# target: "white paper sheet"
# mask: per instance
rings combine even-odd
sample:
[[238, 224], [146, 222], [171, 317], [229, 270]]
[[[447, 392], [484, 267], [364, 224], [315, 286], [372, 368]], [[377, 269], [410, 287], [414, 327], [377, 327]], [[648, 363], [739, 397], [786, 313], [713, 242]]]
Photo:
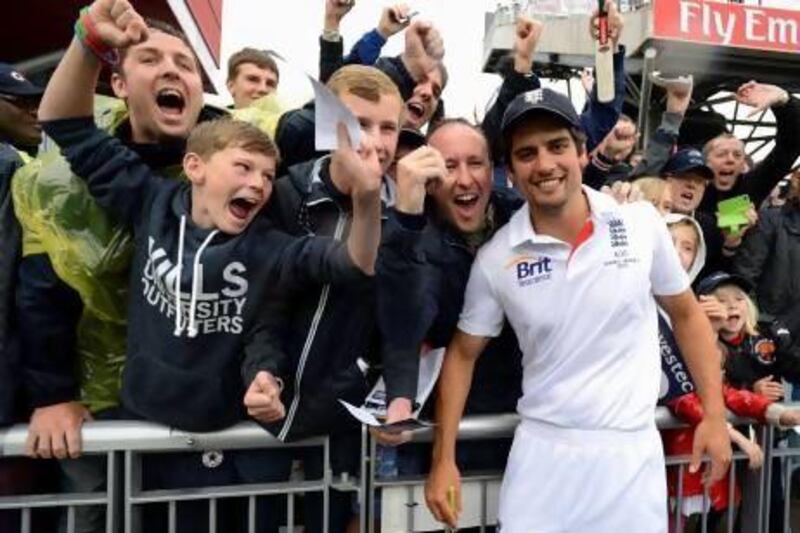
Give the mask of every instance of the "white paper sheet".
[[351, 145], [356, 149], [361, 143], [361, 130], [358, 120], [348, 108], [324, 85], [309, 75], [315, 94], [315, 149], [319, 151], [332, 151], [338, 148], [337, 133], [337, 126], [340, 122], [345, 124], [349, 133]]

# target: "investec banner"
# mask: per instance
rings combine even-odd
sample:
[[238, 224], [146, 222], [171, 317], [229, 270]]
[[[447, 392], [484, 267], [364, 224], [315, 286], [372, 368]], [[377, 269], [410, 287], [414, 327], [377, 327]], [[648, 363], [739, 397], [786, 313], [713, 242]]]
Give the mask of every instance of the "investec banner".
[[655, 0], [655, 37], [666, 39], [796, 53], [800, 50], [800, 11], [794, 11], [724, 3], [702, 0]]

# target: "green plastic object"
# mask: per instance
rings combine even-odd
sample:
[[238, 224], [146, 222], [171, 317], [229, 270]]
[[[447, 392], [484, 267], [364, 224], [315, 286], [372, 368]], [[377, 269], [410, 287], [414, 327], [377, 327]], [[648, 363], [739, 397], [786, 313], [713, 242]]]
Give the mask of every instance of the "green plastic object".
[[754, 207], [748, 195], [741, 195], [730, 199], [719, 202], [717, 206], [717, 222], [719, 228], [727, 230], [732, 234], [738, 234], [745, 227], [749, 224], [747, 212]]

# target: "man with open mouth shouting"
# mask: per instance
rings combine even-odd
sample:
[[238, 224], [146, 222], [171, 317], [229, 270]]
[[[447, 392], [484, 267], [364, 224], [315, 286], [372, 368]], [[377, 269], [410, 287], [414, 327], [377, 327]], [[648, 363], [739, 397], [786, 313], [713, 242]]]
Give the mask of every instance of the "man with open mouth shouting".
[[[34, 407], [29, 429], [30, 453], [38, 457], [77, 457], [81, 452], [80, 429], [84, 419], [113, 416], [119, 404], [120, 378], [125, 359], [128, 276], [132, 246], [131, 234], [98, 207], [81, 179], [73, 174], [52, 143], [38, 158], [18, 171], [12, 183], [16, 212], [23, 230], [23, 253], [17, 290], [17, 311], [24, 362], [24, 388]], [[116, 62], [112, 65], [111, 88], [120, 100], [98, 99], [95, 109], [96, 121], [160, 174], [178, 177], [186, 139], [199, 119], [209, 118], [214, 114], [203, 106], [202, 82], [199, 64], [184, 34], [168, 24], [148, 19], [148, 39], [119, 52]], [[106, 480], [101, 461], [61, 461], [67, 487], [78, 492], [93, 491]], [[101, 510], [88, 507], [76, 511], [78, 525], [93, 531], [106, 525]]]

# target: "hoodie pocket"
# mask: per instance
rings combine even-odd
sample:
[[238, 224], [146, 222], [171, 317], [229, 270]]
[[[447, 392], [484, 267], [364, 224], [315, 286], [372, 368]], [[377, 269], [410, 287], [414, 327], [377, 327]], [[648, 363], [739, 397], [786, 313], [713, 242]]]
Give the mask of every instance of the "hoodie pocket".
[[215, 431], [229, 426], [244, 418], [241, 404], [244, 392], [237, 372], [217, 371], [204, 367], [189, 370], [172, 366], [154, 358], [138, 357], [127, 361], [123, 375], [123, 402], [125, 406], [149, 420], [187, 431]]

